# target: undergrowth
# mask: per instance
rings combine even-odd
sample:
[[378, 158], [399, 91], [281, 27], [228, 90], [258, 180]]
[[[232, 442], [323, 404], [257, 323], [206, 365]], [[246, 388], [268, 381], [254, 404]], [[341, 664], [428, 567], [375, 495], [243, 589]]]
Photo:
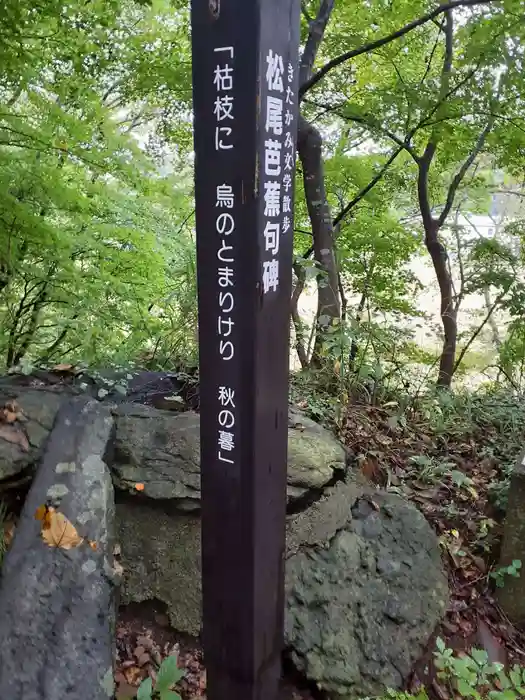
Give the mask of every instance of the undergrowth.
[[[525, 668], [515, 665], [507, 669], [501, 663], [491, 662], [487, 653], [484, 649], [472, 648], [469, 653], [455, 654], [451, 649], [447, 648], [442, 640], [438, 638], [436, 643], [437, 649], [434, 653], [435, 665], [438, 670], [438, 675], [447, 697], [473, 698], [475, 700], [481, 700], [487, 698], [491, 700], [515, 700], [525, 695]], [[414, 693], [403, 691], [391, 691], [381, 700], [428, 700], [429, 696], [426, 689], [422, 686]]]
[[450, 460], [450, 453], [464, 451], [467, 445], [478, 462], [493, 467], [494, 474], [488, 487], [488, 495], [492, 503], [503, 512], [505, 508], [510, 474], [523, 447], [523, 431], [525, 424], [525, 402], [522, 396], [501, 386], [487, 385], [474, 392], [465, 390], [456, 392], [440, 391], [430, 385], [413, 397], [404, 391], [375, 391], [373, 397], [359, 385], [344, 382], [336, 375], [329, 381], [320, 381], [319, 375], [303, 372], [292, 377], [291, 398], [308, 416], [332, 429], [343, 439], [356, 414], [360, 411], [370, 416], [375, 412], [386, 427], [394, 441], [402, 441], [407, 434], [416, 434], [421, 437], [418, 453], [406, 458], [412, 468], [418, 468], [422, 478], [428, 482], [439, 480], [445, 474], [452, 475], [452, 482], [461, 488], [469, 485], [467, 477], [463, 479], [454, 459]]

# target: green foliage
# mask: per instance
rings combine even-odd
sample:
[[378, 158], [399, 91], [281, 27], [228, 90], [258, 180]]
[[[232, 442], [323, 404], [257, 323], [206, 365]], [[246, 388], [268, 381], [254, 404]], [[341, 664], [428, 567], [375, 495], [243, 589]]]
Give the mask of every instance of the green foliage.
[[525, 670], [516, 665], [507, 672], [501, 663], [491, 663], [485, 650], [473, 648], [470, 653], [459, 657], [454, 655], [451, 649], [447, 649], [443, 641], [439, 638], [436, 643], [438, 649], [435, 653], [435, 663], [439, 671], [439, 677], [448, 683], [452, 691], [457, 691], [461, 697], [478, 699], [487, 698], [494, 700], [514, 700], [525, 694]]
[[503, 587], [505, 584], [505, 576], [512, 576], [516, 578], [520, 577], [520, 570], [522, 566], [521, 560], [513, 560], [511, 564], [507, 566], [499, 567], [490, 573], [490, 577], [494, 579], [497, 587]]
[[[64, 10], [61, 4], [47, 3], [45, 13], [33, 13], [28, 6], [8, 2], [2, 21], [4, 61], [0, 105], [0, 364], [7, 368], [26, 363], [49, 363], [60, 358], [97, 364], [143, 358], [161, 365], [195, 357], [196, 292], [194, 246], [189, 227], [191, 211], [184, 199], [191, 175], [183, 160], [175, 176], [176, 161], [161, 173], [152, 140], [141, 146], [140, 128], [148, 127], [151, 137], [179, 139], [180, 158], [184, 158], [182, 131], [165, 126], [182, 79], [190, 80], [183, 49], [188, 50], [187, 22], [174, 5], [156, 1], [151, 5], [115, 2], [71, 3]], [[152, 52], [153, 41], [158, 62], [156, 69], [145, 58]], [[184, 110], [189, 101], [178, 98], [178, 109]], [[155, 69], [158, 83], [151, 84]], [[176, 42], [178, 61], [173, 57]]]
[[157, 679], [154, 685], [150, 676], [142, 682], [136, 696], [137, 700], [180, 700], [179, 694], [172, 690], [172, 687], [184, 677], [184, 671], [178, 667], [177, 655], [170, 655], [164, 659], [160, 667], [157, 675]]
[[[472, 698], [476, 700], [516, 700], [525, 694], [525, 668], [515, 665], [507, 671], [502, 664], [490, 661], [487, 653], [484, 649], [472, 648], [468, 654], [455, 655], [452, 649], [447, 648], [443, 640], [439, 638], [435, 641], [437, 649], [434, 653], [435, 665], [438, 670], [438, 676], [448, 689], [452, 697]], [[428, 694], [423, 686], [414, 694], [404, 691], [389, 690], [381, 700], [428, 700]]]

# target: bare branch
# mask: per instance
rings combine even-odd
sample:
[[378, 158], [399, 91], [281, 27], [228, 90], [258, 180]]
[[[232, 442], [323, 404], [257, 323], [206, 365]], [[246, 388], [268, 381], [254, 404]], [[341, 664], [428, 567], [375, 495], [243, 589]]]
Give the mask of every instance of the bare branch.
[[[434, 128], [419, 161], [418, 180], [418, 199], [426, 235], [429, 231], [434, 230], [432, 212], [428, 190], [428, 180], [430, 168], [437, 149], [438, 141], [436, 130]], [[437, 105], [441, 106], [450, 89], [449, 81], [452, 68], [453, 52], [453, 20], [452, 11], [448, 10], [445, 14], [445, 23], [443, 31], [445, 32], [445, 51], [442, 70], [439, 97]], [[449, 205], [452, 206], [453, 197]]]
[[[440, 32], [438, 32], [434, 45], [430, 54], [428, 58], [426, 68], [424, 73], [419, 83], [420, 86], [422, 86], [428, 75], [431, 69], [433, 60], [438, 46], [439, 46]], [[441, 32], [441, 25], [439, 28]]]

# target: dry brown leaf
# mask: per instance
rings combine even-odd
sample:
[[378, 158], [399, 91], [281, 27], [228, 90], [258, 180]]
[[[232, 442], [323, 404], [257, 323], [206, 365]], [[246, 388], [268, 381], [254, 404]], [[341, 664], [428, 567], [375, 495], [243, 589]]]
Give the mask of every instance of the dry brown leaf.
[[4, 545], [7, 549], [11, 544], [12, 540], [14, 536], [15, 528], [15, 523], [11, 521], [6, 521], [3, 526], [3, 533]]
[[51, 547], [56, 547], [68, 550], [78, 547], [84, 540], [78, 533], [76, 529], [63, 513], [49, 508], [42, 532], [42, 539]]
[[135, 664], [133, 666], [126, 668], [123, 673], [125, 677], [128, 684], [132, 686], [138, 686], [142, 680], [143, 676], [141, 670]]
[[11, 424], [17, 421], [24, 421], [25, 417], [22, 412], [16, 401], [8, 401], [0, 411], [0, 420], [6, 423]]
[[119, 683], [116, 693], [116, 700], [134, 700], [136, 697], [137, 687], [129, 684], [125, 679], [123, 682]]
[[3, 412], [3, 418], [4, 422], [10, 424], [14, 423], [17, 419], [17, 414], [8, 410], [9, 409], [4, 409]]
[[17, 445], [25, 452], [29, 452], [29, 443], [25, 434], [20, 430], [11, 425], [5, 424], [0, 424], [0, 438]]

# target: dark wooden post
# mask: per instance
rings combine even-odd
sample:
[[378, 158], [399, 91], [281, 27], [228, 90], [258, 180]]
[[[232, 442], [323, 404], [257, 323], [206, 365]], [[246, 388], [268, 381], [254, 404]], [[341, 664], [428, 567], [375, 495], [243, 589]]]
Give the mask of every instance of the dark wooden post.
[[297, 111], [300, 0], [192, 0], [193, 77], [199, 310], [202, 506], [203, 635], [209, 700], [274, 700], [277, 690], [283, 637], [287, 430], [288, 408], [289, 328], [293, 233], [293, 192]]

